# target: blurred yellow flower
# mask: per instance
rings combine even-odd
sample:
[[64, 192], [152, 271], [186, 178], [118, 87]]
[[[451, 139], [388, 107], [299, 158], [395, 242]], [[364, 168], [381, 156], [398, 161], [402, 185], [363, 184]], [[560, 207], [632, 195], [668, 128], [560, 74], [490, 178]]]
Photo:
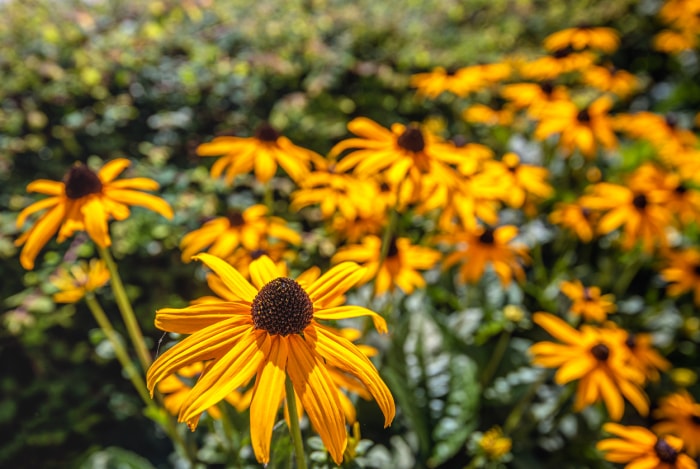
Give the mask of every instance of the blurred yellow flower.
[[606, 27], [597, 27], [586, 25], [564, 29], [551, 34], [545, 38], [543, 46], [551, 52], [567, 48], [570, 48], [574, 50], [593, 49], [608, 53], [614, 52], [619, 46], [619, 35], [616, 30]]
[[498, 461], [511, 451], [512, 445], [511, 439], [503, 434], [501, 428], [496, 426], [485, 432], [478, 443], [479, 446], [483, 452], [490, 461]]
[[111, 245], [108, 227], [109, 219], [124, 220], [130, 215], [129, 205], [143, 206], [160, 214], [169, 219], [173, 216], [172, 208], [161, 198], [139, 191], [146, 190], [156, 190], [160, 187], [154, 180], [147, 178], [138, 178], [115, 180], [130, 164], [130, 160], [119, 158], [107, 162], [97, 173], [81, 163], [75, 164], [66, 174], [62, 182], [41, 179], [31, 182], [27, 187], [27, 192], [36, 192], [51, 196], [32, 204], [20, 212], [17, 218], [17, 227], [21, 228], [30, 215], [48, 209], [36, 222], [15, 241], [16, 246], [24, 245], [20, 255], [20, 262], [25, 269], [33, 269], [36, 256], [45, 244], [58, 232], [57, 241], [61, 242], [73, 235], [77, 231], [86, 231], [92, 240], [100, 247], [107, 247]]
[[564, 202], [556, 204], [549, 215], [549, 219], [553, 224], [560, 225], [574, 232], [580, 240], [586, 243], [590, 242], [593, 238], [597, 221], [597, 213], [583, 207], [579, 203], [575, 202], [570, 203]]
[[692, 457], [696, 457], [700, 456], [700, 403], [697, 403], [687, 390], [683, 390], [662, 398], [659, 402], [658, 408], [654, 410], [653, 417], [659, 420], [653, 427], [657, 433], [674, 435], [681, 438], [685, 444], [686, 450]]
[[60, 267], [55, 274], [50, 277], [50, 283], [60, 290], [53, 295], [53, 300], [58, 303], [73, 303], [77, 302], [84, 297], [87, 293], [92, 292], [106, 284], [110, 278], [110, 274], [103, 260], [91, 259], [89, 262], [81, 261], [67, 269]]
[[560, 289], [572, 302], [570, 309], [572, 313], [585, 319], [591, 321], [603, 322], [607, 317], [607, 315], [616, 311], [616, 308], [614, 295], [610, 294], [601, 295], [600, 288], [596, 286], [586, 287], [578, 280], [572, 281], [562, 281], [560, 284]]

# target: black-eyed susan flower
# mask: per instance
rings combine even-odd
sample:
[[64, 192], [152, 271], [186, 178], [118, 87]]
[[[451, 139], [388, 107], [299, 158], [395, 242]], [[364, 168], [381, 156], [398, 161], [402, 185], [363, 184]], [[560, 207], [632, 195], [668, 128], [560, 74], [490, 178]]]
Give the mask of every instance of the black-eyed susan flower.
[[264, 238], [272, 238], [296, 245], [301, 244], [301, 235], [287, 225], [286, 221], [281, 218], [268, 216], [267, 209], [264, 205], [258, 204], [241, 211], [233, 209], [225, 216], [215, 218], [205, 223], [202, 227], [187, 234], [181, 239], [182, 258], [183, 262], [189, 262], [193, 255], [206, 250], [210, 254], [220, 257], [226, 257], [233, 254], [236, 248], [242, 246], [249, 251], [254, 251], [264, 246]]
[[666, 247], [668, 243], [666, 229], [672, 221], [670, 212], [660, 204], [661, 200], [658, 193], [652, 191], [648, 192], [640, 191], [621, 185], [602, 182], [593, 185], [588, 194], [581, 197], [580, 202], [582, 206], [590, 210], [597, 210], [605, 212], [598, 220], [596, 230], [599, 234], [607, 234], [621, 227], [623, 231], [622, 247], [628, 250], [632, 248], [640, 241], [644, 252], [652, 252], [655, 246]]
[[686, 450], [691, 456], [696, 457], [700, 456], [700, 403], [696, 402], [691, 394], [687, 390], [683, 390], [660, 399], [658, 408], [654, 410], [653, 417], [660, 421], [653, 426], [655, 432], [662, 434], [668, 434], [678, 436], [684, 441]]
[[519, 156], [512, 152], [505, 153], [501, 160], [493, 160], [484, 162], [484, 172], [499, 181], [502, 192], [500, 196], [504, 203], [514, 208], [521, 208], [525, 205], [528, 198], [545, 199], [553, 193], [553, 189], [546, 181], [549, 175], [548, 168], [522, 163]]
[[197, 148], [197, 154], [201, 157], [219, 157], [210, 170], [212, 178], [218, 178], [225, 174], [225, 179], [228, 184], [232, 183], [236, 176], [254, 171], [256, 179], [260, 182], [266, 183], [274, 176], [279, 165], [295, 183], [299, 181], [308, 173], [312, 159], [323, 158], [310, 150], [297, 146], [267, 123], [263, 123], [257, 129], [252, 137], [218, 136], [210, 142], [201, 144]]
[[27, 187], [27, 191], [49, 195], [50, 197], [31, 204], [19, 213], [16, 227], [21, 228], [29, 216], [40, 211], [48, 210], [25, 232], [14, 242], [18, 246], [23, 246], [20, 256], [20, 262], [25, 269], [33, 269], [36, 256], [46, 243], [58, 232], [57, 242], [62, 242], [78, 231], [86, 231], [91, 239], [100, 247], [107, 247], [111, 245], [108, 227], [109, 220], [125, 220], [130, 214], [129, 206], [142, 206], [154, 211], [170, 219], [173, 215], [172, 209], [164, 200], [151, 194], [140, 192], [146, 190], [156, 190], [160, 187], [154, 180], [142, 177], [127, 179], [115, 180], [130, 164], [130, 160], [119, 158], [108, 162], [97, 172], [80, 163], [75, 164], [66, 174], [62, 182], [42, 179], [31, 182]]
[[696, 469], [698, 464], [683, 452], [683, 441], [679, 438], [670, 435], [659, 437], [648, 429], [640, 426], [625, 426], [610, 422], [603, 426], [603, 430], [611, 434], [616, 438], [609, 438], [599, 441], [596, 446], [598, 450], [603, 451], [605, 459], [614, 463], [625, 464], [625, 469]]
[[464, 156], [464, 152], [452, 143], [440, 141], [437, 137], [415, 125], [393, 124], [389, 130], [369, 119], [360, 117], [352, 120], [348, 125], [348, 129], [359, 137], [342, 140], [331, 149], [331, 155], [337, 155], [347, 150], [352, 150], [336, 164], [336, 171], [344, 172], [352, 168], [357, 177], [370, 177], [382, 173], [389, 185], [397, 185], [405, 179], [411, 179], [415, 186], [419, 187], [426, 173], [453, 186], [457, 180], [456, 174], [450, 165], [459, 162]]
[[509, 102], [514, 107], [518, 109], [525, 109], [529, 116], [536, 117], [541, 109], [550, 103], [561, 100], [567, 102], [570, 98], [566, 87], [561, 85], [555, 85], [550, 81], [545, 81], [540, 83], [516, 83], [504, 85], [500, 91], [501, 97]]
[[519, 73], [523, 78], [533, 80], [553, 80], [562, 75], [573, 72], [581, 72], [594, 64], [596, 58], [595, 55], [588, 51], [575, 52], [571, 47], [567, 47], [552, 52], [548, 55], [534, 59], [525, 63], [520, 66]]
[[614, 295], [610, 294], [601, 295], [601, 291], [599, 287], [595, 286], [586, 287], [578, 280], [572, 281], [562, 281], [560, 284], [560, 289], [571, 301], [570, 311], [575, 315], [580, 316], [589, 321], [593, 321], [602, 322], [606, 320], [607, 315], [616, 311], [616, 307]]
[[677, 251], [673, 251], [666, 254], [665, 266], [661, 271], [661, 277], [668, 283], [667, 288], [668, 294], [672, 296], [678, 296], [687, 292], [692, 292], [694, 304], [700, 306], [700, 250], [693, 248], [687, 248]]
[[623, 98], [629, 96], [640, 87], [640, 81], [636, 76], [629, 72], [615, 67], [610, 64], [606, 64], [602, 66], [591, 66], [583, 71], [583, 82], [587, 85], [595, 88], [603, 92], [609, 92], [619, 97]]
[[655, 36], [653, 42], [655, 49], [664, 52], [673, 54], [696, 48], [698, 44], [698, 36], [700, 33], [700, 7], [696, 1], [690, 0], [667, 0], [663, 5], [659, 11], [659, 18], [670, 28], [663, 30]]
[[665, 170], [656, 164], [646, 163], [638, 167], [630, 177], [628, 183], [632, 187], [647, 192], [654, 192], [660, 202], [676, 219], [682, 225], [688, 225], [700, 221], [700, 192], [694, 183], [682, 177], [679, 173]]
[[500, 427], [496, 426], [483, 433], [478, 442], [478, 445], [481, 451], [489, 461], [498, 461], [502, 459], [511, 452], [512, 444], [512, 440], [508, 437], [504, 435], [502, 430]]
[[666, 29], [659, 32], [653, 39], [653, 46], [655, 50], [670, 54], [676, 54], [687, 50], [691, 50], [696, 48], [698, 44], [698, 34], [687, 30], [680, 30]]
[[681, 126], [676, 117], [672, 114], [664, 115], [646, 111], [631, 113], [622, 113], [615, 116], [613, 122], [615, 129], [632, 138], [645, 140], [651, 143], [665, 160], [672, 164], [677, 164], [677, 154], [683, 154], [685, 150], [693, 149], [698, 144], [698, 137], [690, 130]]
[[593, 238], [595, 231], [596, 221], [598, 214], [582, 206], [577, 202], [562, 202], [556, 204], [549, 216], [549, 221], [556, 225], [559, 225], [575, 233], [580, 240], [586, 243], [590, 242]]
[[574, 103], [570, 101], [560, 101], [554, 102], [545, 107], [538, 115], [539, 121], [534, 133], [535, 139], [544, 140], [553, 135], [559, 135], [559, 146], [565, 151], [569, 153], [577, 149], [588, 158], [593, 158], [599, 146], [609, 150], [614, 149], [617, 145], [617, 138], [614, 133], [612, 120], [608, 113], [612, 105], [612, 100], [607, 96], [602, 96], [586, 107], [580, 108]]
[[[418, 95], [425, 96], [432, 99], [436, 98], [445, 92], [450, 92], [454, 93], [458, 86], [464, 88], [463, 77], [458, 76], [455, 69], [447, 69], [443, 67], [436, 67], [429, 72], [418, 73], [411, 76], [410, 81], [410, 85], [415, 88]], [[479, 82], [474, 84], [474, 91], [476, 91], [482, 84]]]
[[92, 292], [105, 285], [110, 280], [110, 274], [103, 260], [91, 259], [89, 263], [81, 261], [72, 266], [68, 269], [61, 267], [50, 277], [50, 281], [59, 291], [53, 295], [53, 300], [58, 303], [73, 303], [77, 302], [84, 297], [87, 293]]
[[425, 281], [419, 271], [431, 269], [441, 257], [440, 252], [424, 246], [413, 245], [408, 238], [397, 237], [390, 240], [386, 258], [381, 262], [382, 240], [376, 236], [366, 236], [360, 245], [351, 245], [340, 248], [332, 259], [333, 264], [350, 260], [357, 262], [366, 268], [366, 273], [359, 283], [365, 283], [374, 279], [376, 284], [375, 291], [378, 296], [399, 287], [405, 294], [410, 294], [417, 288], [425, 287]]
[[578, 379], [574, 408], [577, 411], [603, 400], [611, 419], [618, 421], [623, 417], [625, 397], [641, 415], [647, 415], [649, 407], [648, 399], [642, 388], [646, 378], [641, 370], [630, 366], [629, 350], [624, 343], [624, 336], [614, 329], [600, 328], [584, 325], [578, 331], [556, 316], [545, 313], [535, 313], [533, 317], [533, 321], [562, 343], [548, 342], [539, 342], [530, 347], [533, 364], [549, 368], [557, 368], [554, 378], [555, 383], [562, 385]]
[[473, 230], [461, 230], [439, 236], [438, 240], [446, 243], [455, 250], [448, 254], [443, 261], [443, 267], [447, 268], [459, 263], [459, 277], [462, 282], [469, 283], [475, 283], [479, 281], [489, 267], [493, 269], [504, 286], [508, 286], [514, 277], [519, 282], [524, 281], [525, 273], [522, 265], [530, 261], [527, 247], [513, 239], [518, 235], [518, 228], [510, 224], [495, 228], [489, 227], [478, 227]]
[[317, 321], [364, 316], [371, 316], [380, 332], [386, 332], [386, 324], [376, 313], [358, 306], [330, 306], [365, 274], [363, 269], [352, 262], [339, 264], [306, 287], [285, 276], [265, 255], [250, 265], [252, 285], [225, 261], [205, 253], [195, 257], [212, 270], [239, 301], [225, 301], [199, 304], [180, 309], [164, 308], [156, 312], [156, 326], [162, 330], [190, 335], [158, 358], [148, 370], [147, 384], [152, 393], [158, 382], [185, 366], [204, 360], [213, 361], [182, 403], [178, 419], [195, 429], [202, 412], [218, 402], [231, 392], [256, 378], [250, 409], [251, 442], [258, 461], [269, 463], [271, 434], [285, 391], [285, 379], [289, 379], [313, 427], [319, 434], [335, 463], [340, 464], [347, 442], [345, 420], [337, 386], [328, 370], [329, 365], [340, 369], [357, 379], [377, 402], [385, 417], [385, 426], [390, 425], [395, 413], [394, 400], [370, 360], [353, 343]]
[[660, 371], [665, 372], [671, 368], [671, 363], [659, 354], [659, 353], [653, 346], [651, 333], [634, 333], [628, 332], [625, 342], [630, 351], [630, 361], [631, 365], [643, 371], [648, 380], [656, 382], [660, 379]]
[[515, 115], [515, 108], [508, 102], [500, 98], [491, 100], [489, 104], [476, 103], [469, 106], [462, 112], [462, 118], [467, 122], [471, 124], [482, 124], [490, 126], [508, 126], [513, 123]]
[[546, 49], [551, 52], [567, 48], [569, 47], [574, 50], [593, 49], [608, 53], [614, 52], [619, 46], [619, 36], [616, 30], [606, 27], [597, 27], [586, 25], [582, 25], [577, 27], [567, 28], [553, 33], [546, 37], [543, 44]]

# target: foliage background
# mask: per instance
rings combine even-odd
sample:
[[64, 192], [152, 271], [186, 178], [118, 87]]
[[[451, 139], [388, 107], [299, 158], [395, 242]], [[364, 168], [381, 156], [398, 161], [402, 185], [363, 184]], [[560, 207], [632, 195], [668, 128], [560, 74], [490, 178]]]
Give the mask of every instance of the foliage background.
[[[141, 412], [141, 406], [126, 380], [116, 379], [121, 369], [100, 345], [104, 341], [84, 306], [54, 305], [46, 279], [67, 248], [52, 242], [31, 273], [21, 269], [14, 245], [16, 212], [32, 200], [23, 189], [35, 178], [59, 179], [72, 162], [127, 157], [136, 162], [130, 174], [155, 178], [162, 186], [162, 196], [175, 207], [176, 217], [171, 223], [135, 209], [133, 218], [112, 225], [121, 270], [153, 349], [161, 334], [151, 325], [154, 310], [164, 305], [181, 305], [205, 291], [193, 265], [180, 262], [179, 239], [217, 211], [220, 194], [193, 152], [196, 145], [218, 133], [248, 135], [262, 120], [268, 120], [299, 145], [324, 153], [346, 134], [346, 123], [355, 116], [367, 116], [381, 123], [421, 121], [448, 109], [417, 99], [407, 83], [410, 75], [437, 65], [458, 66], [495, 61], [507, 55], [534, 55], [546, 34], [581, 22], [615, 27], [625, 39], [616, 57], [621, 66], [661, 81], [680, 67], [661, 55], [649, 52], [648, 41], [657, 24], [651, 15], [659, 3], [649, 0], [551, 2], [531, 0], [446, 0], [393, 2], [372, 0], [317, 0], [278, 2], [273, 0], [173, 1], [9, 1], [0, 4], [0, 233], [2, 322], [0, 333], [0, 426], [9, 430], [0, 446], [0, 465], [7, 467], [73, 467], [94, 462], [89, 456], [102, 449], [116, 446], [131, 451], [134, 463], [171, 467], [169, 442]], [[427, 412], [429, 399], [455, 403], [458, 412], [474, 412], [473, 364], [484, 360], [478, 339], [466, 353], [469, 359], [449, 352], [461, 346], [447, 323], [421, 316], [416, 306], [416, 321], [407, 321], [392, 335], [404, 342], [391, 349], [384, 360], [395, 365], [383, 373], [400, 404], [417, 396], [399, 396], [402, 388], [425, 400], [425, 407], [408, 408], [387, 434], [368, 424], [365, 436], [392, 449], [396, 458], [416, 450], [424, 458], [441, 439], [428, 434], [441, 425], [450, 433], [445, 414]], [[545, 449], [562, 447], [561, 437], [531, 444], [513, 467], [568, 467], [594, 467], [591, 445], [550, 454]], [[698, 109], [698, 84], [677, 79], [673, 93], [657, 103], [652, 95], [646, 107]], [[423, 360], [439, 363], [442, 352], [448, 352], [449, 361], [418, 380], [412, 390], [401, 386], [406, 350]], [[447, 337], [442, 349], [411, 350], [402, 345], [420, 342], [432, 332]], [[495, 400], [481, 410], [483, 420], [497, 422], [505, 417]], [[478, 140], [485, 137], [462, 123], [450, 122], [450, 131]], [[524, 359], [515, 349], [503, 367], [515, 373]], [[445, 390], [433, 386], [439, 376], [453, 377]], [[71, 246], [85, 256], [90, 248], [78, 238]], [[518, 394], [518, 376], [511, 377], [507, 388]], [[679, 359], [691, 363], [698, 358], [694, 350]], [[645, 289], [644, 279], [633, 287]]]

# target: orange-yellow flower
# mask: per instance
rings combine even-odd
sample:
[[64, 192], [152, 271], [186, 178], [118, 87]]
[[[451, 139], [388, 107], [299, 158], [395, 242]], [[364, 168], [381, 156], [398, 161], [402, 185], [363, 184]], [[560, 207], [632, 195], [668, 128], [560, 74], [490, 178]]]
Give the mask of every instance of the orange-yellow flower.
[[160, 187], [154, 180], [142, 177], [129, 179], [114, 180], [130, 165], [130, 160], [119, 158], [107, 162], [97, 173], [79, 162], [73, 166], [64, 177], [62, 182], [41, 179], [31, 182], [27, 187], [27, 192], [36, 192], [51, 196], [32, 204], [20, 212], [17, 219], [17, 228], [22, 227], [29, 216], [40, 211], [49, 210], [38, 218], [35, 224], [20, 236], [14, 243], [18, 246], [24, 245], [20, 255], [20, 262], [25, 269], [33, 269], [36, 257], [45, 244], [58, 232], [57, 242], [62, 242], [78, 231], [86, 231], [92, 240], [100, 247], [107, 247], [111, 245], [108, 227], [109, 220], [125, 220], [130, 214], [129, 206], [142, 206], [154, 211], [170, 219], [173, 215], [172, 209], [165, 201], [158, 197], [140, 191], [147, 190], [156, 190]]
[[560, 225], [574, 232], [580, 240], [586, 243], [590, 242], [594, 236], [597, 214], [594, 212], [581, 206], [580, 203], [575, 202], [569, 203], [562, 202], [556, 204], [549, 216], [549, 219], [553, 224]]
[[575, 315], [581, 316], [587, 320], [602, 322], [606, 319], [608, 314], [616, 311], [616, 306], [614, 300], [614, 296], [610, 294], [601, 295], [600, 288], [596, 286], [586, 287], [578, 280], [572, 281], [562, 281], [560, 284], [560, 289], [572, 302], [570, 310]]
[[665, 262], [666, 266], [661, 270], [661, 275], [664, 280], [669, 283], [667, 287], [668, 294], [672, 296], [678, 296], [687, 292], [692, 292], [695, 305], [700, 306], [700, 250], [693, 248], [687, 248], [677, 251], [672, 251], [667, 253]]
[[658, 408], [653, 413], [653, 417], [660, 420], [653, 428], [657, 432], [661, 434], [668, 434], [680, 437], [685, 443], [686, 449], [689, 454], [694, 457], [700, 456], [700, 403], [696, 402], [691, 394], [686, 390], [681, 391], [660, 399]]
[[60, 291], [53, 295], [54, 301], [58, 303], [73, 303], [77, 302], [87, 294], [103, 286], [109, 281], [110, 274], [103, 260], [91, 259], [89, 263], [82, 261], [74, 265], [68, 270], [62, 267], [58, 269], [56, 273], [50, 277], [50, 282]]
[[581, 26], [564, 29], [551, 34], [545, 38], [543, 46], [549, 51], [552, 52], [570, 47], [574, 50], [593, 49], [608, 53], [614, 52], [619, 46], [619, 37], [617, 31], [611, 28], [583, 25]]

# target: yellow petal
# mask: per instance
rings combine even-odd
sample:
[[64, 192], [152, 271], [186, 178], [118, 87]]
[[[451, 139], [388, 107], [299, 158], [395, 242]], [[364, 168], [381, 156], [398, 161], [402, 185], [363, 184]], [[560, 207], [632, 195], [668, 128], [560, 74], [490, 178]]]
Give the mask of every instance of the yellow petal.
[[117, 177], [131, 164], [129, 160], [124, 158], [117, 158], [108, 162], [99, 170], [98, 175], [99, 178], [103, 184], [109, 183]]
[[99, 197], [95, 196], [88, 196], [80, 211], [85, 224], [86, 231], [92, 240], [101, 247], [107, 247], [111, 245], [111, 241], [108, 230], [107, 215]]
[[342, 461], [344, 452], [347, 445], [347, 434], [345, 428], [345, 420], [338, 394], [338, 390], [324, 365], [316, 356], [314, 352], [303, 338], [297, 335], [289, 335], [289, 358], [287, 368], [290, 379], [314, 429], [318, 433], [334, 462], [339, 465]]
[[105, 190], [105, 194], [109, 197], [117, 201], [127, 205], [137, 206], [141, 206], [160, 214], [168, 219], [173, 219], [173, 212], [169, 204], [161, 198], [151, 194], [125, 189], [108, 189]]
[[265, 285], [275, 279], [284, 276], [284, 275], [279, 272], [274, 262], [267, 256], [263, 255], [251, 263], [249, 269], [252, 282], [257, 289], [259, 290]]
[[25, 243], [20, 255], [20, 262], [25, 269], [30, 270], [34, 268], [34, 261], [39, 252], [43, 247], [57, 232], [65, 213], [65, 205], [59, 204], [41, 217], [36, 223], [27, 233], [17, 240], [16, 244]]
[[51, 197], [36, 202], [30, 205], [24, 209], [19, 213], [17, 218], [16, 223], [17, 228], [21, 228], [26, 220], [26, 218], [32, 214], [37, 212], [54, 206], [60, 203], [61, 199], [58, 197]]
[[284, 395], [288, 351], [287, 340], [279, 335], [272, 338], [269, 356], [257, 378], [252, 402], [250, 408], [250, 425], [251, 443], [258, 461], [263, 464], [269, 463], [270, 457], [270, 446], [272, 431], [275, 424], [281, 401]]
[[546, 313], [535, 313], [533, 316], [533, 321], [548, 332], [550, 335], [563, 342], [571, 344], [579, 344], [581, 335], [580, 332], [573, 328], [564, 321], [556, 316]]
[[366, 308], [352, 305], [345, 305], [336, 307], [319, 309], [314, 312], [314, 318], [326, 320], [337, 320], [365, 316], [369, 316], [372, 318], [374, 325], [378, 332], [384, 334], [388, 332], [386, 321], [378, 314]]
[[156, 311], [155, 326], [161, 330], [182, 334], [190, 334], [194, 333], [220, 321], [232, 319], [232, 316], [239, 316], [240, 325], [246, 322], [251, 323], [250, 309], [250, 305], [242, 302], [223, 302], [208, 303], [193, 305], [181, 309], [171, 308], [164, 308]]
[[364, 274], [364, 269], [353, 262], [344, 262], [333, 267], [308, 287], [307, 292], [316, 307], [323, 307], [326, 302], [330, 302], [336, 297], [343, 294], [360, 280]]
[[226, 286], [235, 294], [240, 297], [245, 301], [252, 302], [258, 292], [238, 271], [225, 261], [217, 257], [204, 253], [193, 256], [193, 259], [200, 260], [219, 276]]
[[26, 190], [30, 193], [34, 192], [39, 193], [50, 195], [57, 196], [63, 195], [65, 190], [65, 184], [61, 182], [43, 179], [39, 179], [32, 182], [28, 184]]

